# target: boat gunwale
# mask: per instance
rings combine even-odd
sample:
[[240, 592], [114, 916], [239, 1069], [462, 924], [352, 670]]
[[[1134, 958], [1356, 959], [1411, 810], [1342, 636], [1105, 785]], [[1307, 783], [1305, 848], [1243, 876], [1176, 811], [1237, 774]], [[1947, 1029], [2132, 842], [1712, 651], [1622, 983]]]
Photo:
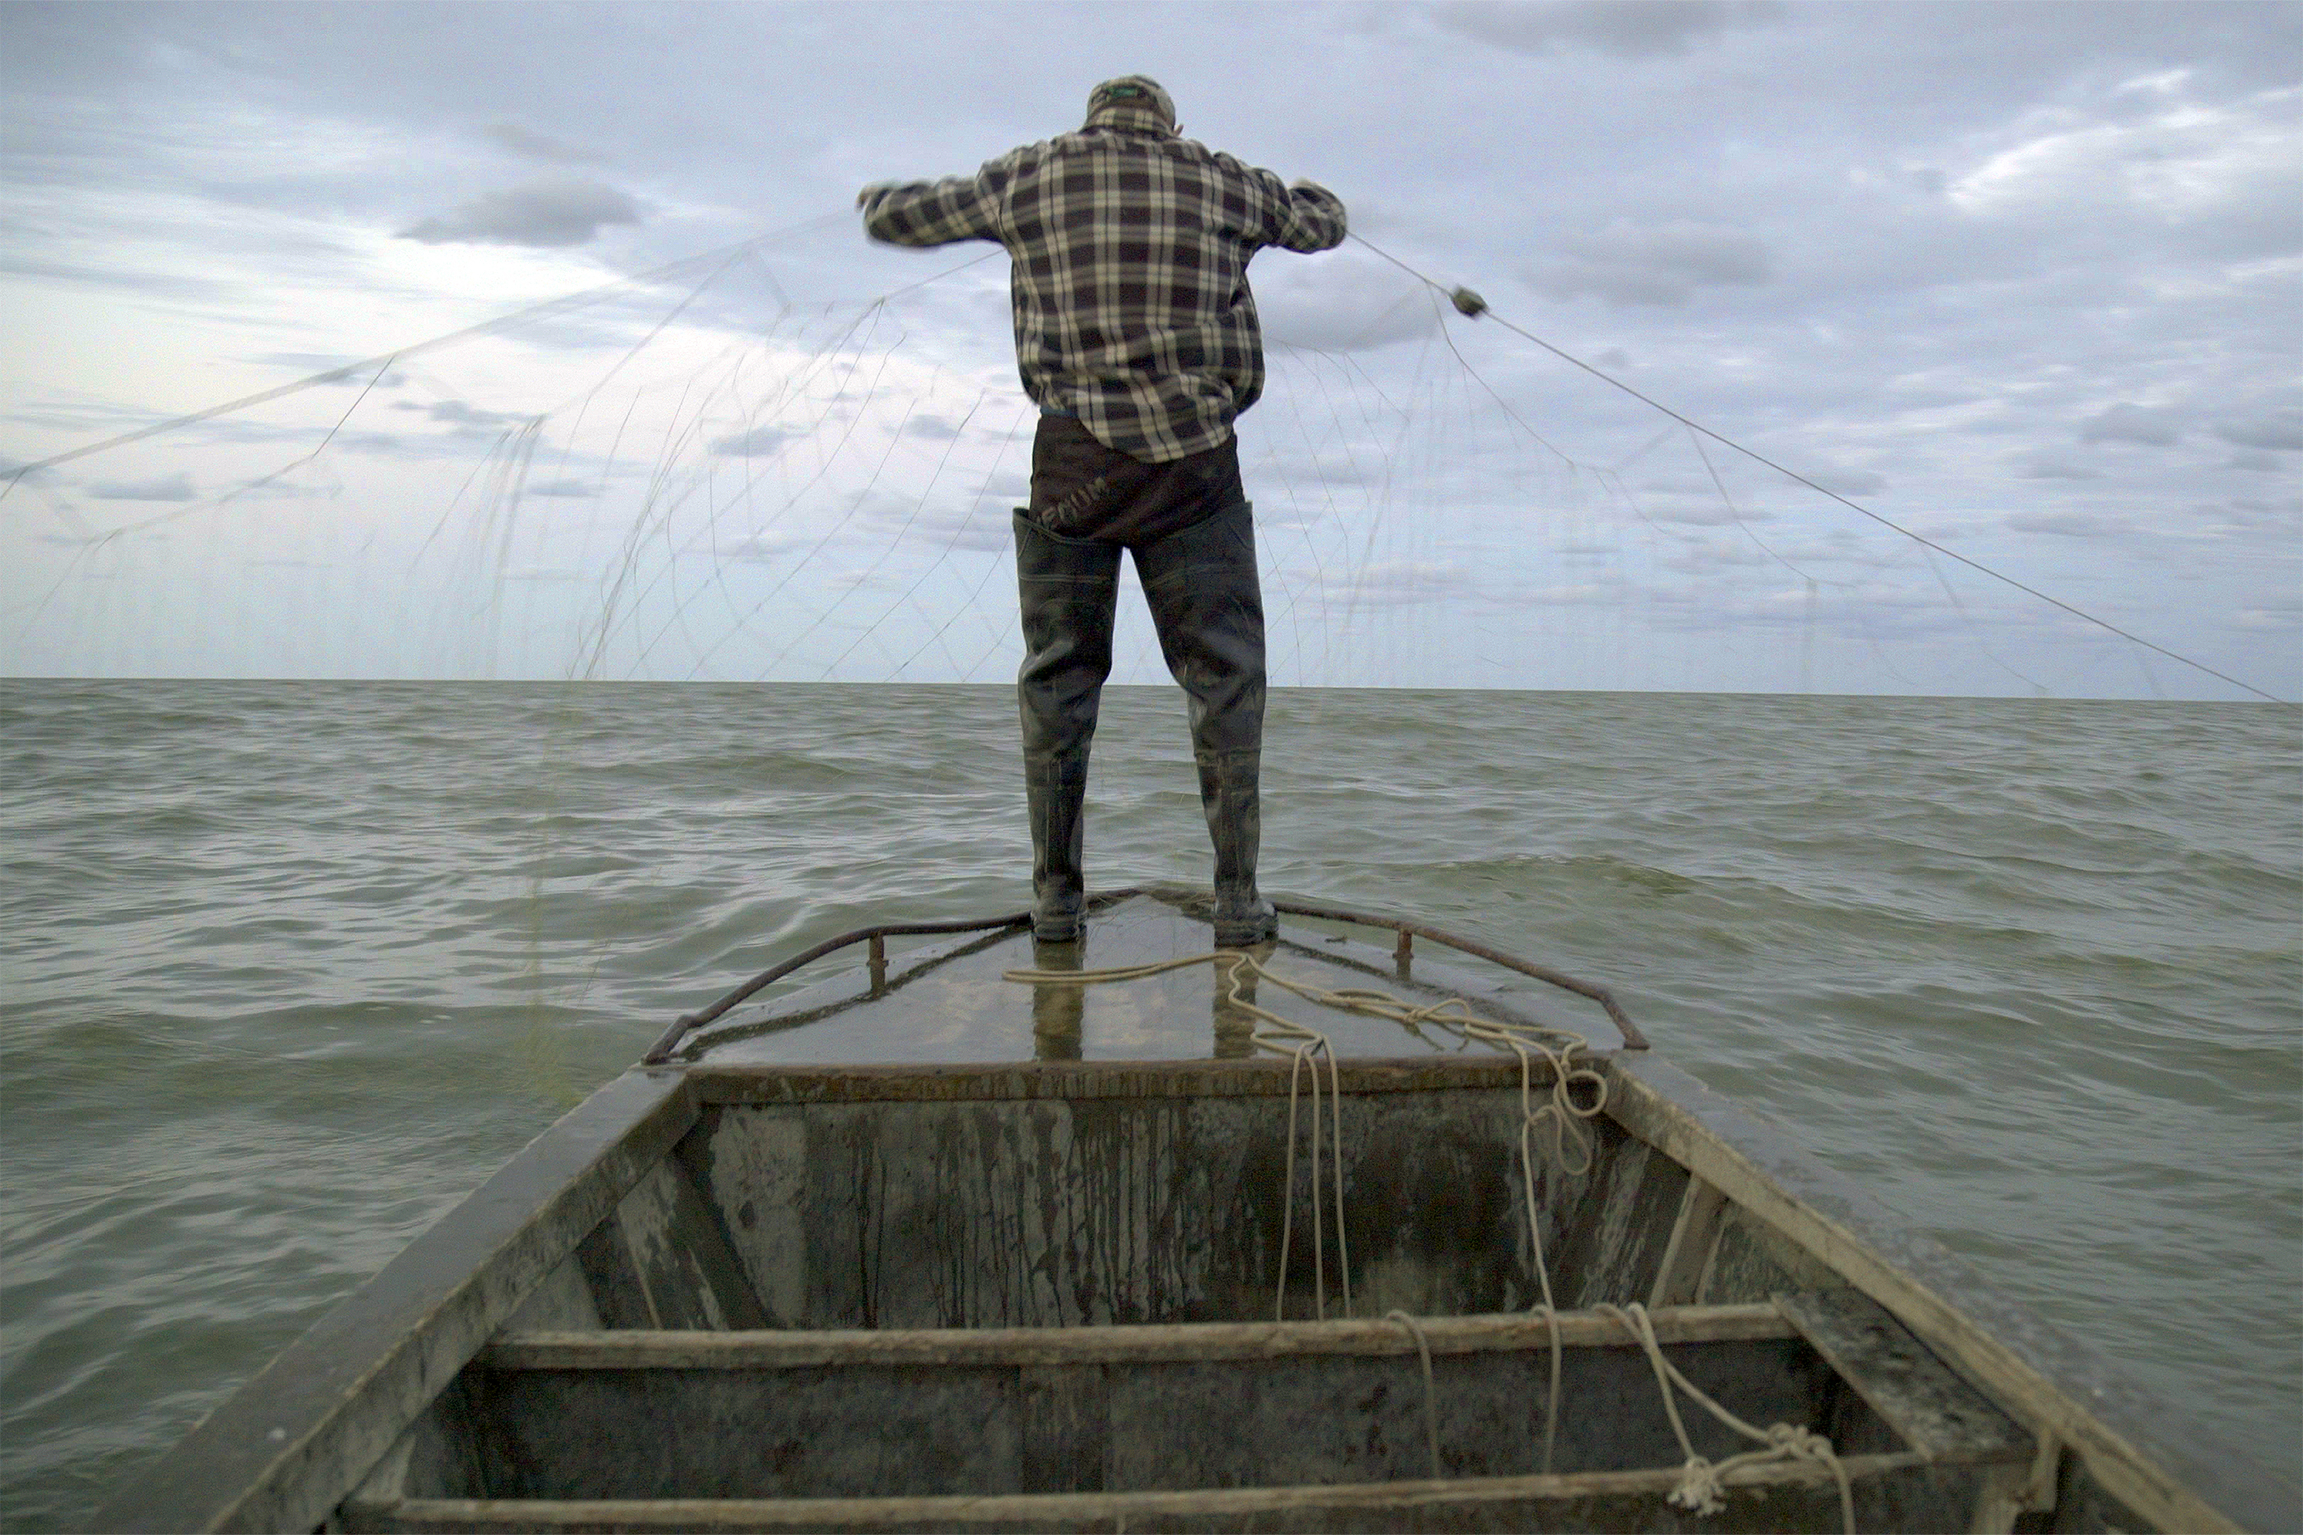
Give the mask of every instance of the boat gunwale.
[[1607, 1114], [1623, 1129], [1722, 1192], [1733, 1206], [1803, 1249], [1900, 1321], [1916, 1338], [2035, 1437], [2051, 1437], [2074, 1455], [2104, 1490], [2157, 1530], [2218, 1531], [2303, 1529], [2303, 1508], [2295, 1489], [2233, 1452], [2205, 1454], [2161, 1438], [2166, 1407], [2091, 1346], [2072, 1338], [2009, 1297], [1942, 1244], [1925, 1235], [1793, 1140], [1667, 1061], [1653, 1056], [1613, 1061]]
[[114, 1492], [89, 1526], [99, 1531], [317, 1529], [545, 1277], [684, 1136], [700, 1117], [693, 1091], [676, 1070], [633, 1068], [612, 1079], [535, 1139], [201, 1419], [183, 1439]]

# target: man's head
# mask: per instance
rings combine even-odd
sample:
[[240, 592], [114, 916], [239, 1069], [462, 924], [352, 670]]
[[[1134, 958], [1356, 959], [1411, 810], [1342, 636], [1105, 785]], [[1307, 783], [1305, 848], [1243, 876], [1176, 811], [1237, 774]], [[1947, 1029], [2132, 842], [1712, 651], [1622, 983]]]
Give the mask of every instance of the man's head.
[[1109, 127], [1144, 129], [1165, 133], [1176, 132], [1176, 114], [1172, 99], [1158, 83], [1142, 75], [1131, 75], [1105, 81], [1091, 90], [1085, 128]]

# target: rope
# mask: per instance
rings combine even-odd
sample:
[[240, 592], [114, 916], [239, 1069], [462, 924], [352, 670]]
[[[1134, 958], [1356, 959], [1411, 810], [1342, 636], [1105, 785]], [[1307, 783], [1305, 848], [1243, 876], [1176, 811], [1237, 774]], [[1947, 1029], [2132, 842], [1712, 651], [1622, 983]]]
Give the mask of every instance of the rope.
[[[1811, 1461], [1827, 1466], [1837, 1483], [1845, 1532], [1856, 1535], [1850, 1478], [1828, 1438], [1801, 1427], [1779, 1422], [1760, 1430], [1726, 1409], [1693, 1384], [1663, 1354], [1645, 1307], [1636, 1301], [1621, 1307], [1603, 1303], [1591, 1308], [1621, 1321], [1643, 1348], [1656, 1375], [1668, 1419], [1685, 1457], [1681, 1479], [1667, 1500], [1702, 1516], [1724, 1509], [1724, 1477], [1743, 1466], [1782, 1461]], [[1695, 1451], [1675, 1403], [1675, 1387], [1709, 1411], [1719, 1422], [1763, 1447], [1713, 1463]]]
[[[1251, 1037], [1266, 1049], [1292, 1054], [1285, 1206], [1274, 1319], [1283, 1319], [1292, 1223], [1299, 1076], [1310, 1063], [1313, 1088], [1312, 1165], [1315, 1313], [1324, 1320], [1324, 1254], [1318, 1172], [1319, 1082], [1316, 1056], [1324, 1051], [1329, 1067], [1337, 1240], [1345, 1316], [1351, 1314], [1348, 1255], [1345, 1249], [1339, 1078], [1332, 1043], [1323, 1035], [1243, 999], [1242, 978], [1252, 975], [1315, 1004], [1395, 1021], [1421, 1036], [1420, 1026], [1428, 1023], [1515, 1053], [1520, 1065], [1521, 1116], [1519, 1137], [1522, 1183], [1533, 1261], [1543, 1298], [1535, 1310], [1549, 1325], [1549, 1374], [1542, 1467], [1546, 1475], [1554, 1466], [1564, 1352], [1542, 1238], [1534, 1168], [1534, 1137], [1539, 1128], [1548, 1132], [1553, 1156], [1570, 1177], [1584, 1176], [1594, 1164], [1591, 1134], [1583, 1123], [1603, 1111], [1608, 1083], [1600, 1072], [1571, 1061], [1577, 1050], [1590, 1051], [1588, 1040], [1572, 1032], [1480, 1018], [1460, 996], [1419, 1007], [1372, 988], [1321, 988], [1276, 975], [1247, 951], [1222, 950], [1175, 960], [1099, 970], [1065, 971], [1019, 969], [1003, 972], [1003, 979], [1027, 984], [1092, 985], [1139, 979], [1205, 963], [1215, 965], [1226, 981], [1225, 1001], [1263, 1023]], [[1552, 1092], [1542, 1105], [1535, 1104], [1531, 1062], [1539, 1054], [1552, 1069]], [[1578, 1082], [1591, 1087], [1590, 1103], [1578, 1103], [1571, 1088]], [[1555, 1049], [1545, 1035], [1566, 1042]]]
[[[1576, 1034], [1480, 1018], [1460, 996], [1420, 1007], [1373, 989], [1320, 987], [1277, 976], [1246, 950], [1221, 950], [1173, 960], [1098, 970], [1060, 971], [1017, 969], [1002, 972], [1011, 983], [1084, 986], [1129, 981], [1209, 963], [1221, 973], [1227, 1003], [1261, 1021], [1252, 1038], [1266, 1049], [1291, 1054], [1288, 1154], [1275, 1320], [1284, 1318], [1301, 1072], [1312, 1066], [1312, 1175], [1316, 1313], [1324, 1320], [1324, 1252], [1319, 1184], [1319, 1053], [1327, 1056], [1339, 1272], [1346, 1316], [1350, 1314], [1348, 1259], [1344, 1249], [1340, 1085], [1332, 1043], [1325, 1035], [1245, 1000], [1240, 991], [1245, 977], [1254, 976], [1319, 1005], [1395, 1021], [1417, 1032], [1427, 1022], [1516, 1053], [1521, 1067], [1521, 1173], [1534, 1261], [1543, 1297], [1536, 1311], [1549, 1325], [1550, 1371], [1542, 1468], [1548, 1476], [1554, 1464], [1561, 1389], [1562, 1343], [1536, 1200], [1533, 1139], [1539, 1127], [1549, 1130], [1552, 1153], [1569, 1176], [1584, 1176], [1593, 1166], [1592, 1134], [1583, 1124], [1605, 1108], [1606, 1077], [1571, 1058], [1589, 1043]], [[1836, 1481], [1846, 1535], [1855, 1532], [1851, 1482], [1828, 1437], [1782, 1422], [1760, 1429], [1742, 1420], [1693, 1384], [1664, 1356], [1645, 1306], [1632, 1301], [1623, 1307], [1602, 1303], [1591, 1308], [1621, 1322], [1645, 1351], [1656, 1377], [1668, 1420], [1684, 1456], [1680, 1479], [1667, 1500], [1702, 1516], [1723, 1510], [1725, 1478], [1740, 1468], [1769, 1462], [1808, 1461], [1827, 1466]], [[1676, 1404], [1681, 1391], [1758, 1448], [1714, 1462], [1697, 1453]], [[1433, 1479], [1442, 1478], [1436, 1419], [1436, 1394], [1428, 1339], [1415, 1316], [1395, 1308], [1384, 1317], [1405, 1327], [1417, 1345], [1423, 1375], [1426, 1437]], [[1543, 1104], [1535, 1105], [1531, 1061], [1540, 1054], [1552, 1070], [1552, 1092]], [[1577, 1081], [1592, 1086], [1591, 1102], [1579, 1104], [1570, 1088]], [[1570, 1042], [1557, 1050], [1542, 1037], [1548, 1034]]]
[[1685, 426], [1919, 544], [2114, 635], [2268, 701], [2282, 702], [2276, 695], [2184, 655], [2176, 653], [1934, 541], [1696, 421], [1497, 314], [1479, 295], [1462, 286], [1452, 289], [1354, 233], [1350, 237], [1376, 255], [1447, 298], [1466, 317], [1488, 316], [1495, 323]]
[[1345, 1317], [1351, 1310], [1348, 1252], [1343, 1226], [1342, 1151], [1340, 1133], [1340, 1078], [1332, 1045], [1326, 1036], [1249, 1002], [1240, 994], [1244, 974], [1253, 974], [1299, 996], [1355, 1011], [1371, 1011], [1370, 1002], [1402, 1006], [1382, 993], [1332, 992], [1291, 982], [1269, 972], [1248, 951], [1219, 950], [1182, 959], [1098, 970], [1064, 971], [1017, 969], [1003, 972], [1003, 980], [1036, 985], [1090, 985], [1129, 981], [1208, 963], [1221, 971], [1225, 989], [1223, 1001], [1261, 1022], [1250, 1038], [1263, 1048], [1292, 1056], [1285, 1184], [1290, 1193], [1283, 1207], [1283, 1226], [1274, 1319], [1283, 1320], [1292, 1232], [1293, 1186], [1302, 1073], [1309, 1064], [1312, 1089], [1311, 1181], [1315, 1262], [1315, 1316], [1325, 1320], [1324, 1224], [1319, 1197], [1319, 1141], [1321, 1094], [1317, 1057], [1324, 1053], [1328, 1063], [1339, 1278]]
[[1408, 1330], [1416, 1343], [1420, 1357], [1425, 1390], [1424, 1399], [1425, 1422], [1432, 1479], [1443, 1479], [1436, 1427], [1436, 1398], [1428, 1340], [1418, 1320], [1403, 1310], [1394, 1309], [1386, 1313], [1386, 1320], [1396, 1321]]

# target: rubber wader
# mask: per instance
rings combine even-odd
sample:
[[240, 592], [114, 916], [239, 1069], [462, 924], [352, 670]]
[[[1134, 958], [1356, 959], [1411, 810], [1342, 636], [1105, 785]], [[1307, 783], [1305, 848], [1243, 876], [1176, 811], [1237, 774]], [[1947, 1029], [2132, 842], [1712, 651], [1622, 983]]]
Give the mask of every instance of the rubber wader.
[[1277, 926], [1272, 906], [1257, 893], [1260, 754], [1266, 686], [1262, 608], [1255, 561], [1251, 506], [1243, 499], [1172, 534], [1133, 544], [1058, 537], [1018, 508], [1014, 517], [1022, 627], [1026, 653], [1017, 684], [1033, 851], [1034, 936], [1045, 943], [1076, 940], [1084, 920], [1083, 803], [1101, 689], [1109, 673], [1121, 552], [1132, 553], [1168, 668], [1187, 693], [1195, 761], [1214, 858], [1215, 937], [1218, 947], [1245, 947], [1271, 939]]

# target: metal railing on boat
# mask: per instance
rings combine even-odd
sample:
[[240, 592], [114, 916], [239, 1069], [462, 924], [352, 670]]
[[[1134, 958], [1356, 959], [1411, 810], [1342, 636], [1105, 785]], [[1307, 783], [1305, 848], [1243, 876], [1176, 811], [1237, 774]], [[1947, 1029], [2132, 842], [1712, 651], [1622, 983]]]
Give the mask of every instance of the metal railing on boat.
[[[935, 922], [876, 924], [830, 937], [756, 975], [706, 1007], [678, 1017], [642, 1058], [642, 1065], [663, 1064], [686, 1035], [713, 1022], [775, 982], [828, 955], [860, 943], [867, 943], [871, 983], [875, 990], [885, 985], [888, 937], [950, 935], [1028, 926], [1032, 913], [1025, 911], [985, 918]], [[1599, 1004], [1620, 1033], [1626, 1050], [1648, 1050], [1649, 1042], [1607, 989], [1512, 955], [1491, 946], [1412, 919], [1318, 903], [1276, 900], [1271, 903], [1280, 913], [1395, 932], [1394, 959], [1403, 972], [1412, 959], [1414, 938], [1419, 937], [1578, 995]], [[1094, 894], [1089, 901], [1091, 911], [1137, 896], [1166, 893], [1147, 887], [1129, 887]]]

